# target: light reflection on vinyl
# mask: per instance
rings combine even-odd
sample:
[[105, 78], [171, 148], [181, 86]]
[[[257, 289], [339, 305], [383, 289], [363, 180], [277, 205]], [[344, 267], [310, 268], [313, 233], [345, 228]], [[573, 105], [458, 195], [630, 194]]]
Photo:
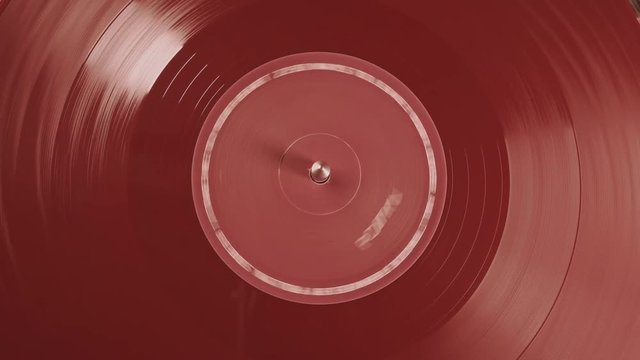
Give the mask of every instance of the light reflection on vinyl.
[[[0, 0], [0, 318], [0, 354], [7, 359], [63, 358], [380, 359], [634, 359], [640, 357], [640, 221], [640, 130], [639, 25], [628, 1], [589, 0], [581, 2], [497, 0], [491, 3], [394, 0], [311, 3], [288, 1], [34, 1]], [[216, 142], [206, 149], [213, 130]]]

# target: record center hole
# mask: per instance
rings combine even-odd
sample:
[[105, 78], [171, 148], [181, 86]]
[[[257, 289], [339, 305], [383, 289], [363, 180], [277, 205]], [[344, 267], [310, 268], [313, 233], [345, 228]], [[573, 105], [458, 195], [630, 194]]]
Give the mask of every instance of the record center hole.
[[327, 183], [331, 175], [331, 169], [329, 165], [322, 161], [315, 161], [312, 165], [309, 171], [310, 178], [317, 184], [321, 185]]

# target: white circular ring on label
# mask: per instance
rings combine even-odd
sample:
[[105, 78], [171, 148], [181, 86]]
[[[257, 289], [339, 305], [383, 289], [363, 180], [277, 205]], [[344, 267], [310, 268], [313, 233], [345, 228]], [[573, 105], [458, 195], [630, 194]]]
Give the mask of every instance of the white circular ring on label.
[[[257, 79], [238, 93], [222, 111], [207, 139], [201, 165], [201, 187], [204, 206], [208, 219], [218, 240], [229, 255], [245, 270], [264, 283], [291, 293], [306, 295], [325, 296], [342, 294], [354, 291], [372, 284], [383, 278], [399, 266], [411, 253], [419, 242], [427, 227], [434, 207], [435, 202], [437, 183], [436, 165], [434, 152], [426, 130], [418, 115], [404, 98], [397, 92], [383, 81], [361, 70], [348, 66], [339, 64], [318, 62], [293, 65], [276, 70]], [[272, 80], [304, 71], [331, 71], [354, 76], [377, 87], [388, 95], [402, 108], [414, 125], [422, 142], [428, 164], [429, 183], [426, 204], [416, 231], [401, 252], [384, 267], [372, 274], [360, 280], [339, 286], [318, 288], [302, 286], [282, 281], [262, 272], [245, 259], [232, 245], [221, 228], [212, 206], [209, 185], [209, 164], [214, 146], [220, 130], [236, 107], [250, 94], [268, 82]]]

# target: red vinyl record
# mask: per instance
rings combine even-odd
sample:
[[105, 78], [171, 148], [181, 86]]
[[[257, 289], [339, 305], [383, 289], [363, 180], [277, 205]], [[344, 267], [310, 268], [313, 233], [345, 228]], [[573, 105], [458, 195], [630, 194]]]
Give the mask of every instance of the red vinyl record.
[[454, 1], [395, 0], [310, 2], [269, 0], [0, 0], [0, 356], [4, 359], [140, 359], [506, 359], [639, 359], [640, 351], [640, 61], [638, 3], [634, 0]]

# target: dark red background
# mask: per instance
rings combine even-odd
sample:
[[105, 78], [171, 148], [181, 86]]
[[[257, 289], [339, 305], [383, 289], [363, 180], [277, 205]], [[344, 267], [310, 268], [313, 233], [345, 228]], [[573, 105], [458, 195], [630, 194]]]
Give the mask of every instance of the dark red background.
[[[351, 1], [315, 3], [271, 1], [3, 1], [0, 5], [0, 352], [6, 358], [185, 358], [256, 359], [344, 358], [531, 359], [636, 359], [640, 354], [640, 251], [639, 236], [640, 164], [638, 24], [628, 3], [622, 0], [552, 1]], [[435, 121], [446, 149], [449, 181], [445, 216], [434, 241], [414, 267], [388, 288], [358, 301], [328, 306], [300, 305], [273, 298], [243, 283], [217, 258], [200, 229], [191, 200], [190, 171], [193, 146], [204, 117], [221, 92], [206, 87], [219, 75], [220, 90], [265, 61], [302, 51], [332, 51], [360, 57], [389, 70], [417, 94]], [[208, 70], [191, 83], [205, 63]]]

